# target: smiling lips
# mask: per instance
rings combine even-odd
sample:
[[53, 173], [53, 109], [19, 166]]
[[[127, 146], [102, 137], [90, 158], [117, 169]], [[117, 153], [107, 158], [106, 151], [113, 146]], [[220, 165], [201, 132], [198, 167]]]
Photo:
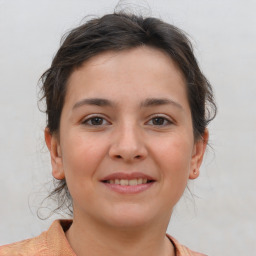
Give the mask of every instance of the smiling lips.
[[146, 190], [151, 187], [156, 180], [153, 178], [149, 176], [142, 173], [114, 173], [103, 178], [101, 181], [102, 182], [110, 189], [123, 194], [138, 193], [143, 191]]
[[145, 177], [144, 179], [140, 178], [138, 179], [134, 179], [130, 180], [126, 179], [121, 179], [107, 180], [106, 183], [113, 184], [115, 184], [125, 186], [125, 185], [128, 186], [128, 185], [130, 186], [134, 186], [142, 184], [144, 184], [148, 183], [148, 181]]

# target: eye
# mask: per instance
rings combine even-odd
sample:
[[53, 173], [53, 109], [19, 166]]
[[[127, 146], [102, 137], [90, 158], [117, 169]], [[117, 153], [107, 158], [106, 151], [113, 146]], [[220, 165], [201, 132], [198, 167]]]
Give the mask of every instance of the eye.
[[110, 123], [105, 119], [102, 117], [98, 116], [94, 116], [94, 117], [89, 118], [83, 121], [82, 124], [90, 126], [100, 126], [105, 125]]
[[161, 116], [158, 116], [154, 117], [151, 119], [149, 119], [151, 120], [147, 123], [154, 126], [162, 126], [171, 125], [173, 122], [166, 118]]

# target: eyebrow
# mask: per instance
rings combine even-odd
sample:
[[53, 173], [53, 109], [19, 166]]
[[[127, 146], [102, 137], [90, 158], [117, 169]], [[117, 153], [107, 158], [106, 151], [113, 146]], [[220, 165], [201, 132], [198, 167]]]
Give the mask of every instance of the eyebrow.
[[73, 109], [75, 109], [81, 106], [86, 105], [90, 105], [103, 106], [101, 107], [108, 106], [113, 107], [114, 104], [109, 100], [101, 98], [86, 98], [88, 99], [84, 99], [76, 103], [73, 107]]
[[183, 109], [183, 107], [178, 103], [171, 99], [167, 98], [149, 98], [147, 99], [143, 102], [142, 102], [140, 106], [143, 107], [159, 106], [164, 105], [172, 105], [181, 109]]
[[[140, 108], [150, 107], [155, 106], [168, 105], [172, 105], [180, 109], [183, 109], [183, 107], [178, 103], [171, 99], [167, 98], [148, 98], [140, 104]], [[73, 107], [73, 110], [84, 105], [93, 105], [103, 107], [114, 107], [116, 104], [111, 101], [107, 99], [101, 98], [87, 98], [77, 102]]]

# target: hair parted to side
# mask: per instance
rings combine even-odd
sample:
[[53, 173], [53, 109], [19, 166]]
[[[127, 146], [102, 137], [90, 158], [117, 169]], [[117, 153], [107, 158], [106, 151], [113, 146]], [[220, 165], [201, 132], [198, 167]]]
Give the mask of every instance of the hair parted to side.
[[[70, 31], [65, 37], [61, 45], [52, 62], [51, 66], [41, 77], [42, 86], [41, 90], [43, 94], [41, 100], [45, 99], [46, 103], [47, 126], [51, 134], [58, 134], [59, 130], [61, 112], [65, 101], [65, 97], [67, 89], [67, 82], [73, 70], [79, 67], [87, 60], [94, 56], [106, 51], [120, 51], [136, 47], [149, 46], [159, 49], [167, 53], [174, 62], [175, 62], [182, 72], [186, 81], [187, 95], [191, 111], [194, 135], [195, 140], [199, 140], [204, 133], [209, 122], [215, 117], [217, 109], [215, 102], [211, 85], [201, 71], [194, 55], [192, 46], [185, 33], [176, 27], [156, 18], [150, 17], [146, 17], [118, 12], [119, 13], [107, 14], [100, 18], [93, 18], [80, 26]], [[59, 202], [57, 210], [61, 210], [62, 206], [71, 205], [72, 201], [66, 183], [65, 179], [58, 182], [49, 197], [56, 196]], [[71, 214], [72, 216], [72, 207], [68, 207]], [[65, 200], [70, 200], [68, 204]], [[62, 195], [65, 190], [65, 196]]]

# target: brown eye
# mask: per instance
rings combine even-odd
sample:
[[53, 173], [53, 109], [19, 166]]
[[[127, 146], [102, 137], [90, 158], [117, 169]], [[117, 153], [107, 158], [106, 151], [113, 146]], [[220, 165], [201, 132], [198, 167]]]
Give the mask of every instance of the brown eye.
[[152, 119], [152, 123], [155, 125], [163, 125], [165, 120], [165, 119], [161, 117], [157, 117]]
[[104, 118], [100, 117], [99, 117], [95, 116], [97, 117], [92, 117], [88, 119], [87, 119], [84, 121], [83, 122], [84, 125], [95, 126], [99, 126], [104, 125], [108, 123]]
[[91, 124], [94, 125], [101, 125], [103, 122], [103, 118], [97, 117], [91, 119]]
[[164, 117], [159, 116], [155, 117], [151, 119], [150, 120], [148, 123], [149, 125], [156, 126], [164, 126], [172, 124], [172, 122], [166, 118]]

